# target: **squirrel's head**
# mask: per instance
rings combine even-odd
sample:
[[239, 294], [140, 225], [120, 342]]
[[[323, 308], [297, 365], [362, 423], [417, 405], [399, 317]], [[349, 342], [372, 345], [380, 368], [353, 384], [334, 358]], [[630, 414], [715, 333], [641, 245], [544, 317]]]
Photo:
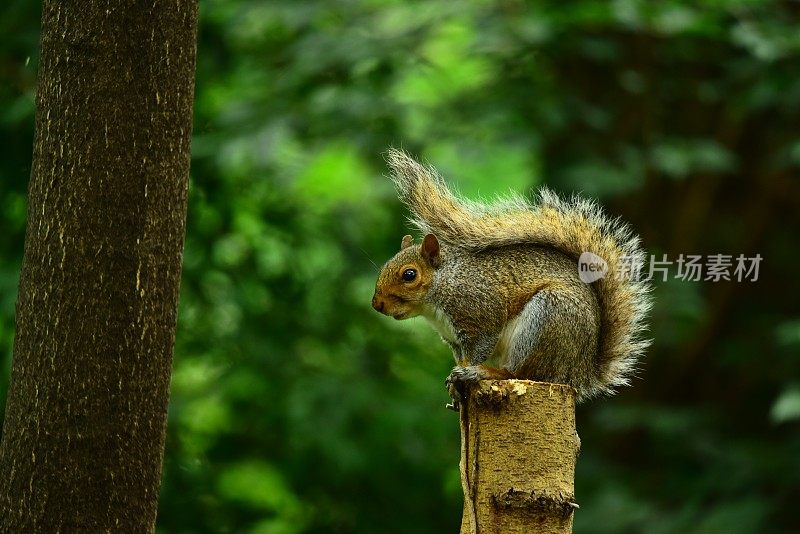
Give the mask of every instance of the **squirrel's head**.
[[384, 265], [379, 275], [372, 301], [373, 308], [398, 320], [414, 317], [422, 313], [424, 301], [433, 280], [434, 271], [441, 266], [442, 258], [438, 239], [432, 234], [427, 234], [420, 245], [414, 245], [412, 236], [407, 235], [402, 238], [400, 251]]

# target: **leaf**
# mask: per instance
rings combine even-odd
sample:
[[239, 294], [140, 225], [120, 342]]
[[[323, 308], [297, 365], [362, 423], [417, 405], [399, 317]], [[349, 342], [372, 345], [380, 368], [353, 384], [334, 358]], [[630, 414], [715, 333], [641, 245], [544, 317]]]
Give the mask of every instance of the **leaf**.
[[220, 495], [228, 499], [233, 500], [257, 509], [274, 512], [281, 516], [292, 516], [298, 514], [301, 508], [300, 500], [293, 493], [284, 479], [283, 475], [271, 465], [261, 460], [247, 460], [229, 466], [220, 474], [217, 485]]
[[773, 423], [780, 423], [793, 420], [800, 419], [800, 385], [796, 384], [791, 384], [782, 392], [773, 404], [770, 413], [770, 417]]

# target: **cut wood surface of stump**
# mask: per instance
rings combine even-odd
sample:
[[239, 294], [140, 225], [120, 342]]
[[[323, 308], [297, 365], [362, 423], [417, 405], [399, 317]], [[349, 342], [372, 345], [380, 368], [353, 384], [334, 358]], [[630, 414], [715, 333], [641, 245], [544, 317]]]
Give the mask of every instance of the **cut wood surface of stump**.
[[468, 400], [461, 411], [462, 450], [461, 467], [462, 485], [465, 495], [461, 534], [488, 533], [520, 534], [539, 533], [571, 533], [573, 513], [577, 507], [574, 496], [574, 473], [579, 444], [575, 426], [575, 391], [570, 386], [524, 380], [484, 380], [471, 389]]

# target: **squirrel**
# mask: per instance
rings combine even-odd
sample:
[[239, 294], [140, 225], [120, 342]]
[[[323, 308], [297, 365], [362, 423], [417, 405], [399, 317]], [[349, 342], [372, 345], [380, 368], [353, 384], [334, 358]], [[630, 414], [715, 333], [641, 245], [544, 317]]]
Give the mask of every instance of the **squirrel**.
[[[425, 236], [418, 245], [409, 234], [402, 238], [400, 251], [381, 268], [372, 302], [373, 309], [399, 320], [420, 316], [428, 320], [452, 350], [457, 365], [445, 381], [453, 402], [447, 406], [457, 411], [467, 386], [483, 379], [528, 379], [567, 384], [575, 388], [579, 402], [598, 395], [613, 393], [617, 386], [628, 385], [638, 359], [651, 342], [643, 336], [650, 304], [649, 283], [637, 279], [631, 266], [643, 264], [645, 256], [638, 239], [624, 223], [606, 216], [595, 202], [576, 196], [566, 200], [543, 187], [534, 203], [514, 194], [488, 205], [456, 197], [433, 167], [420, 164], [403, 151], [391, 148], [385, 156], [400, 198], [411, 212], [410, 222]], [[605, 275], [585, 283], [579, 274], [579, 261], [584, 253], [605, 262]], [[497, 361], [497, 368], [483, 365], [488, 360]]]

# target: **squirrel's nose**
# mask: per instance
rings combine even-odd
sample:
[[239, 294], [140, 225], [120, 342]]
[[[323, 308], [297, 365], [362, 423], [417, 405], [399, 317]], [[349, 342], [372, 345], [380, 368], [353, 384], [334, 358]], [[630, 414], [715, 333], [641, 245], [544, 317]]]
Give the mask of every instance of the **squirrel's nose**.
[[384, 311], [385, 304], [384, 300], [378, 297], [377, 293], [373, 296], [372, 301], [372, 307], [377, 311], [383, 313]]

